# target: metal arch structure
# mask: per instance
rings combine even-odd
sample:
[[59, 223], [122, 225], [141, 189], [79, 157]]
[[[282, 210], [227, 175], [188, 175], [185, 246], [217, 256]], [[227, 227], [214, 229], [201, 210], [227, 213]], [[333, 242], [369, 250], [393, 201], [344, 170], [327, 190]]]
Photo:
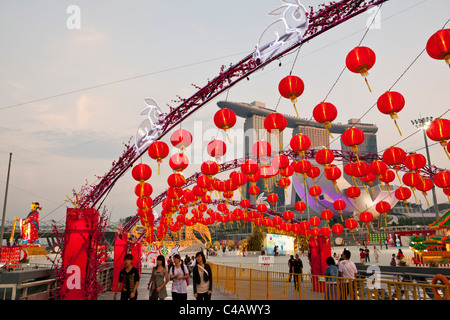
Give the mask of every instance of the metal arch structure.
[[[321, 34], [366, 11], [371, 7], [380, 5], [389, 0], [343, 0], [320, 6], [316, 12], [311, 6], [308, 14], [308, 26], [302, 38], [287, 48], [272, 55], [265, 61], [255, 60], [253, 53], [228, 68], [222, 67], [220, 74], [211, 80], [188, 99], [181, 99], [178, 107], [170, 109], [170, 113], [162, 115], [161, 120], [158, 124], [159, 134], [155, 135], [155, 140], [161, 139], [176, 126], [197, 111], [203, 106], [216, 97], [250, 75], [259, 70]], [[81, 194], [77, 194], [77, 207], [90, 208], [99, 207], [115, 184], [123, 175], [147, 150], [138, 151], [134, 146], [126, 145], [125, 151], [119, 159], [113, 163], [112, 167], [100, 180], [97, 184], [82, 188]], [[271, 45], [270, 43], [260, 48], [263, 50]]]
[[[236, 159], [220, 164], [218, 174], [238, 168], [247, 160], [253, 158], [249, 157], [245, 157]], [[334, 160], [342, 162], [356, 162], [357, 158], [354, 152], [345, 150], [331, 150], [335, 156]], [[442, 169], [432, 165], [427, 165], [417, 172], [422, 175], [421, 176], [432, 179], [433, 176]], [[359, 153], [359, 160], [363, 162], [370, 163], [378, 160], [382, 160], [382, 157], [377, 154], [371, 153]], [[196, 173], [187, 178], [185, 183], [182, 188], [186, 188], [196, 183], [198, 177], [202, 175], [201, 171]], [[291, 160], [299, 160], [299, 154], [291, 149], [286, 150], [283, 150], [278, 153], [286, 156]], [[153, 199], [152, 209], [156, 207], [164, 201], [167, 197], [167, 191], [165, 191]], [[123, 229], [124, 232], [130, 231], [139, 220], [137, 213], [133, 218], [130, 219]], [[318, 149], [310, 149], [305, 152], [305, 156], [300, 158], [308, 160], [314, 160]], [[265, 213], [269, 216], [278, 216], [282, 217], [282, 213], [269, 208]], [[399, 171], [408, 172], [409, 170], [404, 165], [400, 165], [397, 169]], [[213, 200], [210, 205], [215, 205], [226, 202], [224, 200]], [[238, 206], [241, 204], [237, 201], [227, 201], [232, 206]], [[251, 204], [249, 209], [256, 210], [257, 204]], [[145, 234], [144, 232], [138, 239], [138, 241], [142, 239]], [[158, 223], [160, 216], [155, 221], [155, 226]], [[292, 222], [300, 222], [295, 219], [292, 219]]]

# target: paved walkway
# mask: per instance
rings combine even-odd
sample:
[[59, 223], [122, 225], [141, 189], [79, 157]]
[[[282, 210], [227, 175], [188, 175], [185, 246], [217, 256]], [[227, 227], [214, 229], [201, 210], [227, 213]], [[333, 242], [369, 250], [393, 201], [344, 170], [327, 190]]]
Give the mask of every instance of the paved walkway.
[[[141, 278], [138, 289], [138, 295], [137, 300], [149, 300], [149, 292], [147, 289], [147, 285], [149, 282], [151, 274], [145, 271], [141, 273]], [[214, 285], [213, 284], [212, 300], [233, 300], [233, 294], [226, 294]], [[109, 291], [100, 294], [97, 300], [113, 300], [114, 293], [113, 291]], [[192, 277], [189, 278], [188, 295], [187, 300], [196, 300], [193, 293]], [[171, 291], [172, 285], [172, 281], [169, 281], [166, 286], [168, 297], [164, 300], [172, 300]], [[120, 298], [120, 291], [117, 296], [118, 301]]]

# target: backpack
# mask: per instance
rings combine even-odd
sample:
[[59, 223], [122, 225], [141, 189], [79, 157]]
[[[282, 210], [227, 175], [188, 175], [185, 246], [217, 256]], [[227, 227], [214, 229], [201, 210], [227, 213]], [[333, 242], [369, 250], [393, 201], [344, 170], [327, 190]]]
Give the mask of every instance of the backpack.
[[[172, 274], [174, 274], [175, 264], [171, 264], [169, 267], [169, 273], [170, 271], [171, 270], [172, 270]], [[181, 268], [183, 272], [183, 275], [186, 275], [183, 262], [181, 262]], [[186, 281], [187, 287], [189, 284], [189, 278], [187, 278]]]

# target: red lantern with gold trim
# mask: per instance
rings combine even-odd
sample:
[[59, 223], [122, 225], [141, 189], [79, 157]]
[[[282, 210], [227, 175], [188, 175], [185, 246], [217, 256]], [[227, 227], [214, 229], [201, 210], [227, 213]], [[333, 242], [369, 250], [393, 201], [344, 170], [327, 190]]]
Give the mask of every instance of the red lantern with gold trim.
[[189, 163], [189, 161], [186, 155], [182, 153], [178, 153], [173, 155], [172, 155], [169, 161], [169, 164], [173, 171], [177, 172], [181, 172], [185, 169], [186, 169]]
[[152, 142], [148, 148], [148, 153], [150, 157], [151, 158], [157, 161], [158, 165], [158, 174], [160, 174], [160, 163], [161, 165], [163, 159], [167, 157], [169, 153], [169, 149], [168, 145], [164, 142], [159, 140]]
[[237, 119], [235, 113], [230, 109], [226, 108], [222, 108], [216, 112], [213, 119], [215, 124], [218, 128], [223, 130], [226, 131], [231, 128], [236, 124]]
[[362, 130], [358, 128], [354, 127], [353, 127], [344, 131], [344, 132], [341, 137], [342, 138], [342, 142], [347, 146], [351, 147], [353, 151], [356, 155], [358, 163], [361, 161], [359, 161], [358, 150], [358, 145], [362, 144], [364, 141], [365, 136]]
[[334, 159], [334, 155], [333, 151], [332, 151], [327, 148], [323, 148], [323, 149], [317, 151], [316, 156], [315, 154], [315, 159], [317, 162], [318, 163], [324, 166], [324, 168], [326, 168], [331, 164]]
[[186, 148], [191, 145], [192, 141], [192, 135], [188, 130], [182, 129], [177, 129], [177, 130], [173, 132], [170, 138], [171, 143], [174, 147], [178, 148], [183, 151]]
[[441, 29], [432, 35], [427, 42], [426, 49], [427, 52], [430, 57], [437, 60], [444, 60], [450, 67], [450, 29]]
[[289, 75], [281, 80], [279, 84], [278, 88], [280, 95], [284, 97], [285, 98], [290, 99], [293, 104], [297, 117], [299, 117], [299, 115], [296, 106], [297, 98], [303, 94], [304, 90], [304, 83], [301, 78], [297, 76]]
[[342, 212], [346, 207], [346, 203], [345, 201], [341, 199], [337, 199], [333, 204], [333, 208], [339, 212], [340, 216], [342, 221], [344, 221], [342, 216]]
[[266, 141], [256, 141], [252, 147], [252, 151], [253, 155], [257, 158], [261, 158], [263, 161], [268, 158], [271, 154], [272, 152], [272, 148], [270, 143]]
[[337, 188], [337, 182], [336, 182], [342, 175], [342, 173], [340, 169], [335, 165], [330, 165], [329, 167], [324, 170], [324, 174], [327, 180], [333, 181], [332, 182], [335, 188], [336, 192], [340, 193], [339, 192]]
[[368, 233], [369, 233], [369, 223], [373, 221], [373, 214], [371, 212], [365, 211], [363, 212], [361, 212], [359, 216], [360, 221], [364, 223], [366, 225]]
[[394, 91], [387, 91], [378, 98], [377, 103], [377, 108], [381, 113], [390, 115], [391, 119], [393, 119], [396, 126], [401, 136], [402, 134], [396, 121], [398, 118], [398, 113], [404, 108], [405, 104], [405, 100], [402, 94], [398, 92]]
[[333, 217], [333, 212], [329, 209], [325, 209], [321, 211], [321, 218], [327, 222], [328, 224], [329, 222]]
[[372, 92], [367, 80], [368, 72], [374, 65], [376, 60], [376, 56], [373, 50], [367, 47], [361, 46], [355, 48], [349, 52], [346, 58], [346, 65], [349, 70], [354, 73], [358, 73], [362, 75], [365, 79], [365, 81], [368, 87], [370, 92]]
[[427, 202], [428, 206], [430, 206], [429, 202], [427, 198], [427, 191], [433, 190], [432, 189], [434, 185], [432, 180], [427, 178], [422, 177], [421, 181], [416, 187], [417, 190], [421, 191]]
[[386, 201], [381, 201], [377, 203], [375, 207], [376, 211], [384, 216], [385, 222], [386, 227], [387, 225], [387, 214], [391, 209], [391, 205]]
[[337, 223], [335, 223], [332, 227], [332, 229], [331, 229], [333, 233], [334, 233], [339, 237], [344, 230], [344, 228], [341, 224]]
[[321, 103], [315, 106], [313, 110], [313, 116], [316, 121], [317, 122], [323, 124], [328, 134], [332, 139], [333, 137], [329, 130], [331, 127], [331, 122], [335, 120], [337, 116], [337, 111], [336, 107], [332, 104], [328, 102], [321, 102]]
[[281, 151], [283, 148], [281, 141], [282, 134], [285, 129], [287, 125], [287, 121], [286, 119], [282, 114], [274, 112], [270, 114], [265, 118], [264, 122], [264, 126], [267, 131], [271, 134], [275, 134], [278, 135], [279, 145]]
[[135, 180], [141, 182], [141, 183], [151, 178], [152, 172], [151, 167], [146, 164], [142, 163], [137, 165], [132, 169], [132, 175]]
[[448, 140], [450, 140], [450, 120], [442, 118], [438, 118], [434, 120], [428, 125], [428, 126], [426, 130], [426, 135], [432, 140], [440, 143], [444, 148], [444, 150], [448, 158], [450, 159], [450, 156], [446, 148]]
[[410, 198], [412, 194], [410, 189], [406, 187], [399, 187], [395, 192], [395, 197], [399, 200], [403, 202], [408, 212], [409, 213], [410, 213], [407, 205], [407, 200]]
[[301, 158], [305, 156], [305, 151], [306, 151], [310, 148], [311, 144], [311, 142], [308, 136], [300, 133], [298, 134], [293, 136], [290, 141], [290, 146], [292, 150], [297, 152]]
[[222, 156], [226, 154], [227, 148], [225, 142], [219, 139], [215, 139], [211, 141], [210, 141], [207, 146], [207, 152], [210, 156], [215, 158], [217, 162], [218, 161], [219, 161]]

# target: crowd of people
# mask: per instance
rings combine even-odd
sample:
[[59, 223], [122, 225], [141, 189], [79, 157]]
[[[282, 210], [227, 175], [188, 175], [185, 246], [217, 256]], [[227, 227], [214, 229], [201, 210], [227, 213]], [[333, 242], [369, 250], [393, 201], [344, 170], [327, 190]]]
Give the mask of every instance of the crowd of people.
[[[163, 255], [159, 255], [156, 260], [156, 266], [153, 267], [151, 276], [147, 286], [150, 300], [164, 300], [168, 295], [166, 287], [169, 282], [172, 281], [172, 286], [171, 290], [172, 300], [177, 301], [187, 300], [189, 280], [192, 275], [192, 284], [194, 296], [197, 300], [211, 300], [213, 279], [211, 268], [206, 262], [206, 258], [203, 252], [199, 251], [192, 259], [187, 256], [182, 260], [180, 255], [176, 254], [168, 259], [167, 262]], [[117, 300], [117, 295], [120, 290], [120, 300], [137, 300], [138, 289], [140, 277], [138, 269], [132, 266], [133, 255], [127, 254], [124, 258], [125, 267], [120, 271], [119, 278], [114, 295], [114, 300]]]

